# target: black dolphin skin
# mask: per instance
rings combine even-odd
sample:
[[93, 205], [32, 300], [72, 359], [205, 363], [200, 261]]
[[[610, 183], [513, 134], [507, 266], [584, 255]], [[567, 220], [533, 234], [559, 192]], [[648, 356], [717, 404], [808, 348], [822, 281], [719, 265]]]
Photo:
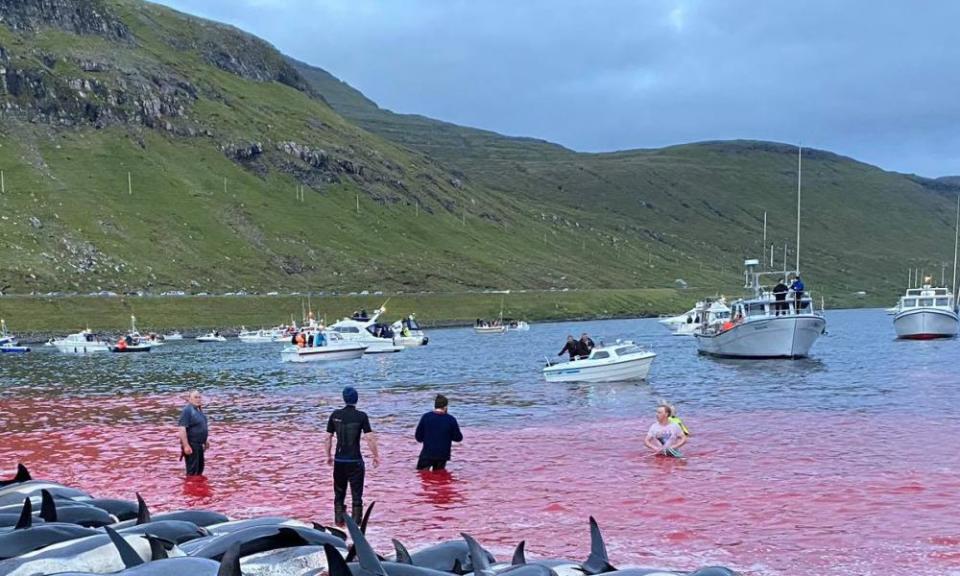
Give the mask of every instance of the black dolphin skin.
[[290, 526], [263, 525], [249, 527], [213, 538], [207, 544], [196, 549], [191, 552], [192, 557], [220, 560], [229, 548], [235, 543], [240, 544], [240, 556], [244, 557], [261, 552], [284, 548], [299, 546], [320, 546], [327, 544], [341, 548], [346, 549], [346, 543], [335, 536], [310, 528]]
[[12, 479], [6, 480], [0, 480], [0, 488], [11, 485], [22, 483], [33, 479], [26, 466], [18, 462], [16, 475]]

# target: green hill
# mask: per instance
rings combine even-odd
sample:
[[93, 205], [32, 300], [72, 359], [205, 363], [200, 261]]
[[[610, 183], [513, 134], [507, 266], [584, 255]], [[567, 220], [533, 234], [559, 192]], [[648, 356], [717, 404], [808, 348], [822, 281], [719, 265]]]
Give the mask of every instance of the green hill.
[[[672, 287], [677, 278], [702, 288], [738, 284], [743, 257], [759, 255], [762, 214], [768, 210], [771, 240], [779, 253], [794, 234], [795, 150], [790, 146], [753, 142], [708, 143], [612, 154], [580, 154], [541, 140], [509, 137], [417, 116], [389, 113], [324, 71], [283, 57], [270, 45], [237, 29], [136, 0], [0, 0], [0, 172], [0, 291], [85, 291], [422, 290]], [[825, 152], [807, 151], [804, 162], [804, 265], [809, 284], [839, 299], [858, 289], [890, 296], [902, 286], [907, 266], [935, 270], [952, 257], [954, 183], [894, 174]]]

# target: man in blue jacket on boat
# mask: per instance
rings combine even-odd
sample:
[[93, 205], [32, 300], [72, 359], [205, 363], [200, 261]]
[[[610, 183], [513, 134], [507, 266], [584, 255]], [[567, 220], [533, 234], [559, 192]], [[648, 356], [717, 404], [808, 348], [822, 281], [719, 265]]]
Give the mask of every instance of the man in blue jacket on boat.
[[461, 442], [463, 438], [456, 418], [448, 414], [448, 400], [443, 394], [438, 394], [435, 399], [435, 407], [433, 411], [425, 413], [421, 418], [415, 432], [415, 440], [423, 445], [417, 464], [417, 470], [431, 469], [436, 470], [443, 470], [451, 456], [451, 442]]
[[804, 284], [798, 274], [789, 288], [794, 292], [795, 304], [795, 314], [801, 314], [801, 303], [805, 288]]

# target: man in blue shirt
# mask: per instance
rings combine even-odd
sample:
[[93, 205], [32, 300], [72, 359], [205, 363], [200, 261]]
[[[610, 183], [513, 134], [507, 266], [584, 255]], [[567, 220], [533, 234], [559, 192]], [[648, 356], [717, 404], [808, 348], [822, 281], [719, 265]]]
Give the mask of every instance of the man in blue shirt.
[[[379, 466], [378, 446], [367, 414], [357, 409], [358, 393], [351, 385], [343, 389], [342, 394], [345, 406], [334, 411], [329, 418], [327, 425], [328, 434], [325, 445], [328, 464], [333, 464], [334, 489], [334, 507], [335, 523], [340, 526], [344, 525], [346, 491], [349, 484], [352, 500], [352, 517], [359, 525], [363, 515], [363, 505], [362, 500], [365, 476], [365, 466], [360, 447], [361, 434], [365, 437], [372, 454], [374, 466]], [[331, 453], [334, 435], [337, 440], [335, 458]]]
[[435, 410], [425, 413], [421, 418], [415, 432], [415, 440], [423, 445], [417, 464], [417, 470], [429, 469], [436, 470], [444, 469], [447, 461], [451, 458], [451, 442], [462, 442], [463, 437], [456, 419], [447, 413], [448, 407], [448, 400], [443, 394], [438, 394], [435, 399]]
[[202, 397], [199, 390], [191, 390], [187, 395], [188, 403], [182, 410], [178, 423], [178, 434], [181, 446], [182, 456], [186, 462], [186, 476], [198, 476], [203, 474], [205, 461], [204, 456], [205, 450], [209, 448], [207, 418], [202, 409]]
[[799, 275], [797, 275], [790, 287], [794, 294], [795, 302], [795, 313], [800, 315], [802, 304], [802, 297], [804, 293], [805, 287]]

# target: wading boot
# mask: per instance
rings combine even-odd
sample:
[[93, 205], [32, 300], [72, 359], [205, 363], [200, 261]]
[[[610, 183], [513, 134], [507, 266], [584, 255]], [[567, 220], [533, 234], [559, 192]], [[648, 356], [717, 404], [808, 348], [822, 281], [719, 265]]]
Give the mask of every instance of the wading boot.
[[342, 527], [345, 525], [345, 505], [339, 504], [335, 504], [335, 525]]
[[363, 512], [364, 512], [362, 503], [359, 504], [355, 503], [352, 506], [352, 512], [351, 516], [358, 526], [360, 525], [363, 517]]

